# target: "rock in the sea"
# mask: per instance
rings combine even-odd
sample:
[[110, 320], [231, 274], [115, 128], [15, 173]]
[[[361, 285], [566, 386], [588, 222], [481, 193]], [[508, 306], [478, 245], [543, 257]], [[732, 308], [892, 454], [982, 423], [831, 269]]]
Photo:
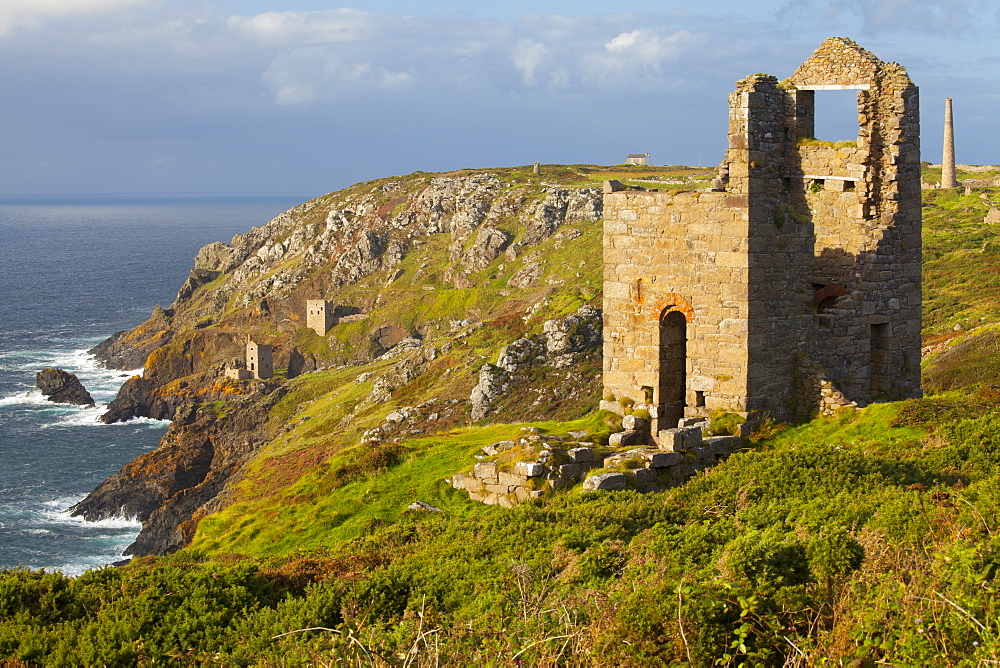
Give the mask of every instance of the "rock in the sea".
[[48, 400], [53, 402], [87, 406], [91, 407], [95, 406], [95, 401], [79, 380], [76, 375], [57, 368], [48, 368], [39, 372], [36, 376], [36, 387]]

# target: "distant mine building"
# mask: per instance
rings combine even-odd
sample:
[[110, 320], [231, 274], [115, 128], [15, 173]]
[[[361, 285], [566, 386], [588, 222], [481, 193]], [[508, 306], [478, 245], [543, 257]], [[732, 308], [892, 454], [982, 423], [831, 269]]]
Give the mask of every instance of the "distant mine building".
[[321, 336], [325, 336], [336, 321], [335, 314], [335, 309], [331, 301], [323, 300], [307, 300], [307, 315], [306, 326]]
[[[680, 417], [705, 415], [716, 410], [738, 413], [753, 423], [769, 415], [781, 421], [879, 400], [920, 396], [921, 268], [921, 198], [918, 93], [902, 65], [883, 62], [848, 38], [830, 38], [784, 82], [760, 73], [739, 81], [730, 99], [728, 148], [716, 187], [709, 191], [643, 191], [606, 183], [604, 201], [604, 393], [649, 404], [656, 431], [676, 426]], [[856, 144], [814, 140], [815, 91], [845, 90], [857, 96], [859, 129]]]
[[246, 348], [246, 366], [253, 378], [260, 379], [268, 379], [272, 377], [273, 373], [272, 362], [273, 346], [268, 344], [257, 344], [248, 334]]
[[626, 161], [626, 164], [631, 165], [638, 165], [645, 166], [649, 164], [649, 153], [645, 153], [643, 154], [628, 154]]
[[253, 374], [248, 369], [232, 366], [225, 369], [225, 377], [231, 380], [244, 380], [253, 378]]

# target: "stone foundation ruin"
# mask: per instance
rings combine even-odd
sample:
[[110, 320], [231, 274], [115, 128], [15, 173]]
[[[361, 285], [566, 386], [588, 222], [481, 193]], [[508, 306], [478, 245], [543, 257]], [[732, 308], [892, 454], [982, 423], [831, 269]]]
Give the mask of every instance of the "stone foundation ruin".
[[[921, 194], [918, 95], [903, 66], [882, 61], [847, 38], [830, 38], [784, 82], [760, 73], [741, 80], [730, 97], [729, 147], [713, 191], [642, 191], [607, 182], [604, 199], [604, 388], [608, 406], [624, 398], [649, 407], [656, 439], [686, 416], [704, 416], [715, 410], [740, 414], [751, 424], [769, 416], [783, 421], [851, 405], [920, 396], [921, 264]], [[857, 91], [859, 128], [856, 142], [824, 142], [813, 139], [817, 90]]]

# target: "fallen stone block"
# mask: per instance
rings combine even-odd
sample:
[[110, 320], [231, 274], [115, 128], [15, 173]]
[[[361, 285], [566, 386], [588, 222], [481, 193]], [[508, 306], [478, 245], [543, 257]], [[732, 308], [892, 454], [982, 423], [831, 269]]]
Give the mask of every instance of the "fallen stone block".
[[686, 427], [661, 430], [657, 436], [657, 443], [659, 448], [664, 451], [671, 452], [686, 452], [701, 446], [702, 442], [702, 433], [699, 427]]
[[702, 446], [693, 449], [691, 451], [696, 457], [699, 464], [703, 466], [714, 464], [716, 460], [715, 454], [709, 446]]
[[712, 449], [713, 453], [718, 457], [724, 457], [735, 451], [740, 449], [743, 445], [742, 439], [736, 436], [717, 436], [715, 437], [709, 437], [704, 439], [705, 444]]
[[544, 475], [546, 472], [546, 467], [537, 462], [530, 462], [520, 461], [515, 464], [514, 471], [517, 475], [528, 477], [535, 477]]
[[387, 415], [385, 419], [389, 422], [393, 423], [397, 423], [401, 422], [405, 420], [409, 417], [409, 412], [398, 411], [394, 411]]
[[442, 510], [424, 502], [420, 501], [413, 501], [408, 507], [408, 509], [413, 510], [418, 510], [438, 513], [442, 513]]
[[627, 485], [627, 477], [625, 473], [611, 472], [591, 475], [583, 482], [583, 491], [605, 491], [626, 489]]
[[498, 472], [498, 484], [502, 486], [506, 485], [510, 487], [522, 485], [526, 483], [528, 477], [500, 471], [502, 472]]
[[471, 492], [480, 490], [482, 486], [482, 482], [478, 479], [470, 475], [464, 474], [454, 474], [451, 478], [451, 484], [453, 488], [465, 490]]
[[645, 434], [639, 431], [631, 430], [633, 431], [625, 431], [612, 434], [609, 439], [609, 445], [612, 447], [627, 447], [642, 444], [645, 440]]
[[637, 469], [634, 473], [635, 482], [637, 486], [645, 486], [656, 482], [658, 478], [656, 471], [653, 469]]
[[498, 470], [496, 462], [481, 462], [474, 465], [474, 476], [477, 478], [488, 481], [496, 482]]
[[622, 427], [628, 431], [646, 431], [649, 427], [649, 422], [642, 418], [634, 415], [625, 415], [622, 420]]
[[595, 457], [594, 451], [590, 448], [586, 447], [571, 448], [567, 453], [573, 461], [578, 463], [594, 461]]
[[644, 453], [644, 456], [647, 460], [651, 468], [665, 468], [674, 466], [680, 462], [682, 458], [682, 454], [675, 452], [667, 452], [657, 451]]
[[567, 464], [559, 466], [559, 477], [567, 479], [577, 479], [582, 476], [584, 470], [581, 464], [575, 463]]
[[694, 427], [699, 429], [702, 433], [703, 437], [707, 435], [711, 424], [709, 419], [701, 417], [697, 417], [693, 418], [685, 418], [678, 422], [678, 428], [687, 428]]
[[494, 456], [499, 453], [517, 446], [515, 442], [511, 440], [498, 442], [484, 447], [482, 449], [484, 453], [490, 456]]
[[602, 400], [599, 404], [599, 409], [611, 412], [616, 414], [621, 415], [623, 411], [623, 409], [619, 402], [617, 401]]

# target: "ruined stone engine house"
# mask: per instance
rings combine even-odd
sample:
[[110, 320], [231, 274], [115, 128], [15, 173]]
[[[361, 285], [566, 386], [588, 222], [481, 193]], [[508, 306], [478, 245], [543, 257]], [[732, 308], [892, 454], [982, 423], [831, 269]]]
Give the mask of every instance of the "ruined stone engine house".
[[[679, 419], [720, 410], [742, 414], [752, 423], [769, 415], [781, 421], [836, 410], [838, 406], [920, 396], [921, 266], [921, 204], [918, 93], [902, 65], [885, 63], [847, 38], [830, 38], [784, 82], [763, 73], [743, 78], [730, 96], [728, 150], [713, 191], [646, 192], [606, 184], [604, 200], [604, 394], [649, 405], [655, 433], [676, 426]], [[859, 132], [856, 142], [823, 142], [813, 139], [816, 90], [857, 90]]]

